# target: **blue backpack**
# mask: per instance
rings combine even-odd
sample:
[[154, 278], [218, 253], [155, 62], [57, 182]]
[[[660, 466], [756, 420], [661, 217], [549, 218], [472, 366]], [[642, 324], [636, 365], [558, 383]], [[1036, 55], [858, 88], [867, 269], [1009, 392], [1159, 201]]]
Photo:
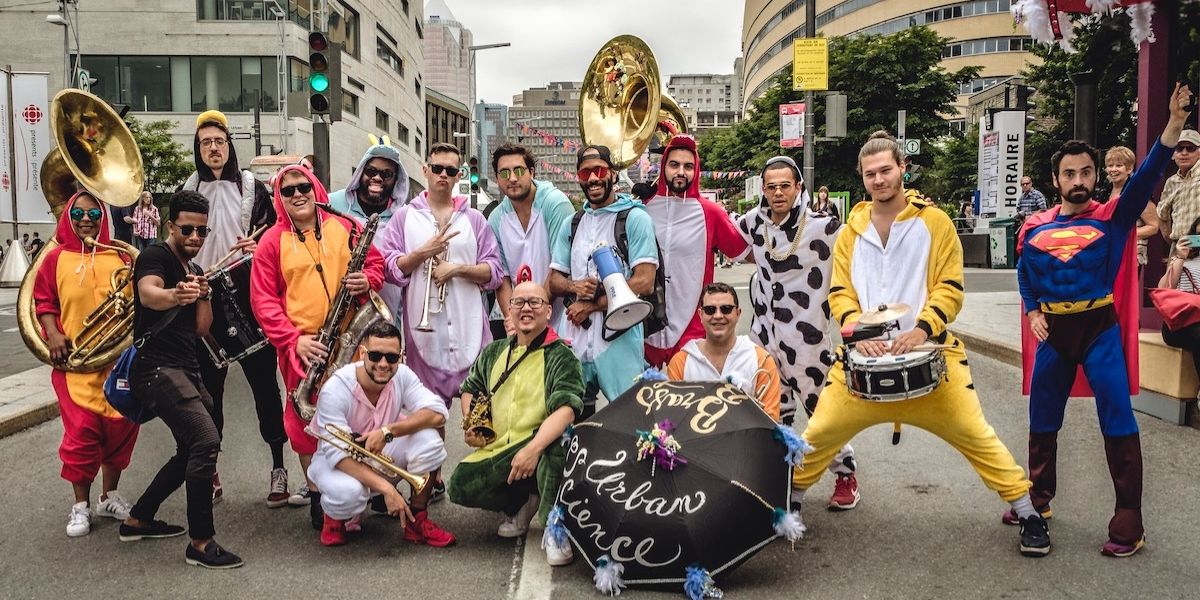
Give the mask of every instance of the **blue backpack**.
[[138, 424], [143, 424], [157, 417], [153, 410], [147, 408], [132, 394], [130, 383], [130, 373], [139, 348], [149, 339], [163, 330], [173, 321], [181, 306], [176, 306], [166, 314], [143, 336], [134, 341], [132, 345], [124, 350], [118, 358], [104, 385], [104, 392], [108, 403], [124, 417]]

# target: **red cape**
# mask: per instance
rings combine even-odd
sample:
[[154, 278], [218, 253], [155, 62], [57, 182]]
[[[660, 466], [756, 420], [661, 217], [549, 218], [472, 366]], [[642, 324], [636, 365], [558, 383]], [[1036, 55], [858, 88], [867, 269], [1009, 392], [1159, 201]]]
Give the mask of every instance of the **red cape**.
[[[1129, 234], [1113, 288], [1115, 307], [1119, 324], [1129, 383], [1129, 394], [1134, 395], [1140, 392], [1138, 335], [1141, 296], [1139, 292], [1136, 250], [1136, 229], [1132, 229]], [[1032, 332], [1024, 315], [1027, 308], [1022, 306], [1021, 325], [1022, 372], [1022, 393], [1027, 396], [1030, 392], [1033, 367], [1038, 341]], [[1017, 239], [1017, 253], [1021, 252], [1026, 234], [1030, 229], [1053, 221], [1059, 214], [1060, 206], [1030, 216], [1025, 222]], [[1087, 217], [1108, 221], [1117, 204], [1114, 199], [1105, 205], [1092, 201], [1076, 218]], [[1078, 367], [1070, 397], [1095, 397], [1088, 383], [1081, 367]]]

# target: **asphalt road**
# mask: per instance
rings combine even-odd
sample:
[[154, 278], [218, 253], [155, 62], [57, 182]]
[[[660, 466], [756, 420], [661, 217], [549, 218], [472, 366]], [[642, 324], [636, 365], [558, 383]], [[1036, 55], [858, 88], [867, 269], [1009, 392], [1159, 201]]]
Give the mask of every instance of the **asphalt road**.
[[[1194, 459], [1200, 433], [1140, 415], [1146, 468], [1145, 518], [1150, 545], [1133, 559], [1115, 560], [1099, 555], [1113, 500], [1093, 405], [1081, 401], [1070, 404], [1060, 446], [1060, 493], [1051, 523], [1055, 549], [1047, 559], [1025, 559], [1016, 552], [1017, 530], [998, 522], [1005, 505], [983, 486], [964, 460], [939, 439], [908, 427], [899, 446], [891, 446], [889, 426], [873, 427], [854, 440], [860, 459], [861, 505], [848, 513], [828, 513], [820, 507], [833, 488], [828, 475], [809, 494], [804, 516], [811, 533], [792, 550], [785, 541], [772, 544], [733, 573], [722, 585], [729, 598], [1164, 598], [1194, 598], [1200, 522], [1194, 499], [1200, 495], [1200, 464]], [[56, 420], [0, 440], [0, 478], [8, 517], [0, 521], [0, 598], [146, 597], [165, 598], [313, 597], [339, 595], [399, 598], [595, 598], [590, 573], [582, 562], [550, 571], [537, 547], [539, 531], [529, 535], [530, 546], [495, 537], [496, 516], [446, 503], [435, 505], [432, 517], [458, 535], [458, 546], [442, 550], [406, 544], [393, 520], [372, 516], [347, 547], [323, 549], [307, 523], [307, 509], [265, 509], [269, 455], [259, 437], [245, 381], [236, 369], [228, 381], [226, 448], [219, 461], [227, 499], [215, 509], [218, 540], [247, 559], [244, 569], [214, 573], [183, 564], [184, 538], [123, 544], [118, 541], [115, 521], [99, 520], [88, 537], [70, 539], [63, 533], [71, 489], [57, 474], [61, 423]], [[975, 381], [991, 423], [1023, 464], [1025, 454], [1025, 404], [1017, 392], [1019, 370], [982, 357], [972, 357]], [[156, 420], [145, 427], [121, 491], [134, 500], [174, 447], [165, 426]], [[183, 490], [166, 502], [159, 517], [175, 523], [184, 523]], [[681, 597], [679, 593], [629, 589], [625, 597]], [[459, 436], [449, 441], [451, 466], [467, 453]], [[294, 457], [289, 458], [294, 487], [300, 476]], [[724, 269], [721, 278], [736, 281], [742, 274]]]

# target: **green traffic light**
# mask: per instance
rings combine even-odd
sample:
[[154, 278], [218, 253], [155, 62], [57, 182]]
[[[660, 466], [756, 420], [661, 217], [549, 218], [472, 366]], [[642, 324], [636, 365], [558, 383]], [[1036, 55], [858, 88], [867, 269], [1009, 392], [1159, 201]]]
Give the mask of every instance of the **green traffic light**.
[[329, 79], [327, 75], [323, 73], [312, 73], [309, 78], [310, 87], [313, 92], [318, 92], [318, 93], [327, 91], [329, 87]]
[[480, 180], [480, 175], [477, 173], [471, 173], [470, 178], [470, 183], [473, 184], [477, 184]]

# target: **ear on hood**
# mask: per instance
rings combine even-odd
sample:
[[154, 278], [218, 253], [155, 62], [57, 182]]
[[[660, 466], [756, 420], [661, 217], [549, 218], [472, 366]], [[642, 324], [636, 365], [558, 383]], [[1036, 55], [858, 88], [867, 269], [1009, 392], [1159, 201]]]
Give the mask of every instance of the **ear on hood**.
[[65, 204], [56, 227], [54, 238], [57, 243], [68, 250], [79, 252], [84, 250], [82, 241], [74, 229], [70, 216], [70, 212], [82, 195], [86, 194], [97, 202], [102, 214], [97, 226], [98, 231], [94, 237], [98, 243], [111, 244], [109, 217], [109, 206], [104, 202], [86, 190], [80, 190], [75, 193]]
[[363, 172], [368, 162], [373, 159], [380, 158], [391, 162], [395, 165], [396, 176], [391, 195], [391, 203], [398, 206], [408, 201], [409, 185], [409, 176], [404, 167], [398, 150], [390, 145], [390, 141], [386, 135], [382, 140], [371, 134], [372, 145], [368, 147], [356, 168], [345, 190], [347, 194], [356, 193], [360, 186]]
[[668, 196], [668, 183], [666, 177], [666, 161], [672, 150], [683, 149], [690, 151], [695, 161], [695, 170], [693, 178], [683, 196], [691, 198], [700, 198], [700, 181], [701, 164], [695, 137], [689, 134], [677, 134], [671, 138], [663, 150], [662, 159], [659, 170], [659, 176], [657, 182], [657, 195]]

